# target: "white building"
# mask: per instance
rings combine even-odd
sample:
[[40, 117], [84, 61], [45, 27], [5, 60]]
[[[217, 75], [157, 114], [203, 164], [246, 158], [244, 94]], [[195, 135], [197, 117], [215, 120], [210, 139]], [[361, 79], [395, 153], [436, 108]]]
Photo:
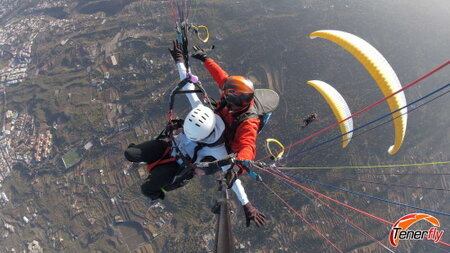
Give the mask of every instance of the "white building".
[[112, 65], [115, 66], [119, 63], [118, 62], [115, 56], [114, 55], [110, 57]]
[[1, 199], [6, 202], [9, 202], [9, 199], [7, 197], [5, 192], [2, 192], [0, 195], [0, 199]]
[[28, 243], [27, 248], [28, 248], [28, 252], [33, 253], [43, 253], [43, 249], [40, 246], [38, 241], [34, 240], [32, 242]]
[[88, 143], [84, 145], [84, 149], [87, 150], [88, 150], [93, 146], [92, 142], [88, 142]]

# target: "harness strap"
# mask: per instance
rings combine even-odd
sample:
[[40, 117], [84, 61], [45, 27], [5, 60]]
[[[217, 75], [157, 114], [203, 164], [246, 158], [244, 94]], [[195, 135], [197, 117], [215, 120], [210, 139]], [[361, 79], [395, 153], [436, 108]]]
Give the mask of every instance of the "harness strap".
[[174, 105], [174, 97], [180, 90], [186, 84], [191, 80], [189, 78], [185, 78], [177, 84], [177, 88], [176, 86], [171, 92], [170, 97], [169, 109], [172, 110]]
[[252, 105], [247, 111], [241, 114], [237, 117], [234, 120], [228, 131], [228, 139], [230, 142], [233, 141], [238, 127], [243, 121], [250, 119], [259, 118], [259, 116], [255, 111], [254, 105]]
[[[188, 77], [187, 77], [178, 83], [176, 87], [171, 91], [170, 96], [169, 111], [173, 110], [175, 100], [174, 99], [176, 94], [202, 93], [207, 103], [212, 110], [214, 110], [213, 103], [207, 94], [206, 90], [205, 90], [200, 81], [194, 82], [192, 81], [190, 76], [188, 74]], [[190, 82], [197, 88], [193, 90], [181, 90], [185, 85]]]
[[206, 146], [202, 143], [197, 143], [199, 144], [195, 147], [194, 152], [192, 159], [193, 163], [194, 162], [196, 161], [198, 156], [198, 152], [204, 147]]
[[150, 173], [153, 168], [160, 164], [164, 164], [175, 161], [177, 160], [175, 158], [171, 158], [163, 159], [169, 152], [170, 150], [170, 146], [168, 146], [164, 152], [160, 159], [152, 163], [147, 165], [147, 171]]
[[198, 157], [198, 153], [202, 148], [207, 147], [214, 147], [219, 145], [225, 143], [225, 131], [223, 131], [221, 136], [220, 136], [218, 140], [217, 140], [213, 143], [208, 143], [210, 144], [200, 142], [196, 144], [198, 145], [195, 147], [192, 159], [191, 159], [193, 163], [195, 163]]
[[166, 138], [170, 139], [171, 137], [171, 132], [178, 129], [183, 127], [184, 120], [180, 119], [173, 119], [175, 120], [170, 120], [170, 121], [166, 126], [160, 133], [156, 139], [159, 140]]
[[193, 164], [188, 161], [183, 157], [177, 156], [176, 160], [177, 159], [182, 159], [182, 163], [180, 167], [181, 169], [176, 175], [172, 181], [172, 185], [173, 184], [181, 183], [182, 184], [193, 177], [195, 168], [194, 169]]
[[203, 91], [198, 89], [199, 90], [180, 90], [173, 93], [175, 94], [182, 94], [197, 93], [203, 93]]

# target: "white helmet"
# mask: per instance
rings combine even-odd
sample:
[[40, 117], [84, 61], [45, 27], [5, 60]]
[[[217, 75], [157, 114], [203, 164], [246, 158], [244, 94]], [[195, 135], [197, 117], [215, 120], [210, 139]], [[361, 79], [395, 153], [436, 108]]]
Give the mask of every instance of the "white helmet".
[[210, 135], [215, 129], [216, 119], [213, 111], [209, 108], [203, 105], [199, 105], [190, 111], [184, 121], [184, 125], [183, 126], [185, 135], [192, 141], [199, 141], [204, 139]]

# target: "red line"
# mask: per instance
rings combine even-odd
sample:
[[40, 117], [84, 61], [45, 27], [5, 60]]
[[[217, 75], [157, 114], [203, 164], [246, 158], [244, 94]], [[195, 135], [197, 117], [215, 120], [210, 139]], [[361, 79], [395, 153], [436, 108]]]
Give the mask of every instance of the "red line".
[[[331, 198], [323, 194], [311, 189], [299, 184], [298, 182], [289, 179], [284, 177], [282, 177], [270, 171], [260, 167], [256, 167], [259, 169], [288, 182], [297, 186], [306, 191], [308, 191], [316, 194], [329, 200], [339, 204], [357, 212], [358, 212], [367, 216], [381, 222], [392, 226], [394, 223], [385, 220], [381, 218], [361, 210], [334, 199]], [[450, 248], [450, 244], [442, 241], [437, 242]]]
[[[450, 64], [449, 60], [438, 67], [419, 78], [412, 82], [395, 92], [390, 95], [385, 97], [370, 105], [353, 114], [346, 118], [329, 126], [298, 141], [286, 147], [285, 150], [304, 142], [330, 129], [349, 119], [354, 117], [370, 109], [383, 102], [406, 89], [407, 89], [433, 74], [443, 68], [447, 65]], [[268, 155], [258, 160], [264, 160], [270, 157], [270, 155]]]
[[342, 253], [343, 251], [340, 249], [324, 235], [315, 227], [310, 223], [298, 212], [291, 206], [282, 198], [266, 184], [267, 183], [262, 182], [264, 186], [268, 189], [281, 201], [298, 216], [309, 226], [315, 231], [323, 238], [328, 242], [338, 251]]
[[174, 10], [175, 8], [173, 0], [170, 0], [171, 10], [175, 25], [177, 28], [177, 19], [175, 14], [175, 10]]
[[450, 247], [450, 244], [442, 241], [437, 242], [448, 247]]
[[351, 206], [337, 200], [331, 198], [323, 194], [304, 186], [299, 184], [299, 183], [290, 179], [283, 177], [280, 176], [270, 171], [263, 168], [258, 168], [272, 175], [282, 179], [288, 182], [297, 186], [306, 191], [314, 193], [329, 200], [339, 204], [346, 207], [363, 214], [374, 219], [386, 224], [393, 225], [393, 223], [385, 220], [376, 216]]
[[[311, 196], [324, 205], [332, 211], [337, 215], [344, 219], [347, 222], [358, 229], [373, 240], [378, 244], [384, 248], [391, 252], [394, 252], [381, 242], [372, 236], [366, 231], [357, 225], [352, 222], [348, 217], [343, 215], [336, 210], [327, 203], [322, 200], [314, 195], [310, 193], [309, 193]], [[285, 175], [283, 175], [287, 178], [291, 179], [291, 178]]]

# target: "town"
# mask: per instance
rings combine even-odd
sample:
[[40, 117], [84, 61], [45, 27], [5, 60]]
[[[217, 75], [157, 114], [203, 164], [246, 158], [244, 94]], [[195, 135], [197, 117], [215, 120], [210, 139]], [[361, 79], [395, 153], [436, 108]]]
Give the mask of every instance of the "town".
[[[33, 83], [33, 78], [49, 71], [54, 63], [45, 62], [37, 69], [35, 64], [40, 61], [36, 48], [45, 41], [41, 35], [49, 32], [63, 34], [76, 34], [76, 30], [93, 24], [102, 25], [107, 21], [103, 13], [90, 15], [85, 15], [80, 18], [58, 19], [43, 15], [29, 15], [19, 19], [13, 18], [0, 28], [0, 113], [1, 119], [0, 140], [0, 239], [3, 247], [12, 252], [41, 252], [45, 249], [76, 251], [92, 236], [85, 226], [100, 229], [99, 233], [103, 234], [104, 222], [114, 224], [115, 230], [111, 237], [117, 247], [127, 246], [133, 248], [154, 251], [152, 243], [174, 230], [174, 215], [161, 202], [151, 205], [138, 193], [129, 194], [138, 182], [149, 176], [143, 167], [130, 166], [120, 155], [99, 167], [90, 163], [92, 153], [117, 143], [116, 139], [131, 135], [138, 138], [147, 137], [159, 131], [155, 124], [140, 120], [136, 122], [132, 120], [133, 112], [128, 106], [117, 103], [120, 97], [117, 91], [110, 87], [112, 81], [128, 82], [136, 79], [139, 72], [134, 64], [128, 64], [126, 69], [127, 73], [118, 78], [115, 70], [123, 59], [116, 49], [117, 40], [106, 44], [102, 49], [106, 51], [96, 68], [102, 75], [89, 78], [89, 85], [92, 89], [89, 103], [104, 103], [105, 126], [111, 130], [105, 134], [96, 135], [69, 144], [58, 141], [66, 127], [58, 118], [46, 123], [46, 118], [38, 117], [26, 109], [18, 109], [8, 105], [13, 99], [10, 91]], [[143, 57], [143, 64], [148, 72], [159, 71], [172, 65], [167, 52], [161, 56], [162, 60], [156, 62], [150, 58]], [[58, 8], [67, 8], [67, 1], [42, 1], [26, 11], [30, 13], [40, 13], [44, 10]], [[0, 5], [0, 18], [6, 16], [17, 7], [17, 1], [3, 1]], [[74, 39], [64, 37], [51, 43], [58, 48], [81, 46]], [[166, 94], [167, 88], [152, 91], [149, 97], [152, 101], [158, 101]], [[69, 214], [67, 222], [52, 218], [59, 216], [52, 211], [63, 209]], [[213, 236], [204, 234], [205, 248], [212, 250]], [[35, 197], [31, 198], [17, 194], [16, 189], [20, 192], [32, 190]], [[19, 177], [28, 180], [27, 185], [10, 184]], [[22, 234], [28, 232], [46, 235], [20, 239]], [[68, 92], [66, 96], [71, 104], [77, 104], [77, 98]], [[91, 61], [96, 62], [99, 52], [90, 53]], [[108, 102], [101, 101], [100, 93], [107, 94]], [[74, 69], [82, 69], [81, 64], [75, 64]], [[134, 228], [128, 227], [133, 223], [140, 224]], [[54, 94], [60, 97], [60, 90], [55, 90]], [[175, 75], [173, 68], [168, 75]], [[18, 244], [26, 247], [14, 247]], [[87, 67], [88, 72], [94, 68]]]

